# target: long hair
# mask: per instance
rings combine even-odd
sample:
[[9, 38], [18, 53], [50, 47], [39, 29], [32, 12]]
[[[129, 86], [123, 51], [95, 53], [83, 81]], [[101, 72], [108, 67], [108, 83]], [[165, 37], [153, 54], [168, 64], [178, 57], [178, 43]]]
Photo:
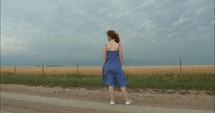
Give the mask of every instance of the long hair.
[[111, 39], [115, 39], [116, 44], [117, 43], [121, 43], [120, 42], [119, 34], [113, 30], [109, 30], [108, 29], [107, 34]]

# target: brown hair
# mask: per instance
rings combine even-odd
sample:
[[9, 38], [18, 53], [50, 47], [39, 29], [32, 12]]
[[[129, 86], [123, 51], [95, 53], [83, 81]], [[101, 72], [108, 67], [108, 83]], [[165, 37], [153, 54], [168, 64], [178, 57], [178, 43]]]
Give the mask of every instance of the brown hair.
[[120, 39], [118, 33], [113, 30], [109, 30], [108, 29], [107, 34], [111, 39], [115, 39], [115, 42], [118, 43], [120, 42]]

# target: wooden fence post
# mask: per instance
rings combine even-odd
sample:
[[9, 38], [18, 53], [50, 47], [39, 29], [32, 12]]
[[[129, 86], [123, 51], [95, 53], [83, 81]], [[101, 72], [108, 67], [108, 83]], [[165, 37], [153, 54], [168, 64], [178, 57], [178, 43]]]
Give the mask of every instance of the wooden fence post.
[[182, 61], [180, 57], [180, 74], [182, 71]]
[[44, 65], [42, 65], [42, 74], [44, 74]]
[[79, 75], [79, 64], [77, 62], [77, 75]]
[[16, 75], [16, 64], [15, 66], [15, 71], [14, 69]]

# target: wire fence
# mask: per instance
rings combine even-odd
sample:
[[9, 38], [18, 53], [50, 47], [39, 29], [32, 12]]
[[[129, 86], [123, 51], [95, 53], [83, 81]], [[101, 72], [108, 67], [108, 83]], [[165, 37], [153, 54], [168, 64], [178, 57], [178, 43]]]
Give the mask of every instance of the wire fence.
[[[77, 66], [72, 66], [52, 65], [47, 65], [27, 66], [1, 66], [1, 73], [5, 73], [22, 74], [39, 74], [44, 75], [44, 74], [63, 75], [67, 74], [86, 75], [101, 75], [102, 73], [102, 66], [82, 66], [79, 64], [75, 65]], [[179, 61], [179, 65], [169, 66], [124, 66], [122, 67], [125, 74], [135, 75], [148, 74], [156, 74], [175, 73], [214, 73], [214, 65], [182, 65], [182, 61]]]
[[50, 65], [45, 65], [29, 66], [1, 66], [1, 74], [5, 73], [22, 74], [39, 74], [43, 75], [46, 74], [61, 75], [70, 74], [74, 74], [81, 75], [79, 74], [90, 75], [101, 75], [102, 70], [101, 66], [79, 66], [79, 64], [75, 65], [77, 66], [68, 66], [54, 65], [56, 66]]
[[[214, 58], [210, 57], [199, 58], [195, 58], [189, 57], [191, 58], [184, 58], [181, 57], [177, 58], [146, 58], [141, 60], [134, 60], [124, 59], [123, 62], [123, 69], [124, 73], [129, 74], [147, 74], [166, 73], [181, 73], [185, 72], [194, 73], [214, 73]], [[57, 65], [61, 63], [51, 64], [45, 63], [43, 64], [31, 66], [16, 66], [18, 65], [10, 66], [1, 66], [0, 72], [3, 73], [25, 74], [43, 74], [41, 75], [48, 74], [58, 75], [67, 74], [75, 74], [80, 75], [84, 74], [89, 75], [101, 75], [102, 73], [102, 62], [101, 58], [97, 56], [93, 58], [97, 60], [88, 59], [84, 61], [85, 60], [76, 60], [76, 63], [72, 62], [66, 62], [68, 64], [64, 65]], [[72, 65], [67, 65], [69, 64], [74, 64]], [[65, 60], [64, 62], [64, 63], [61, 64], [65, 64]]]

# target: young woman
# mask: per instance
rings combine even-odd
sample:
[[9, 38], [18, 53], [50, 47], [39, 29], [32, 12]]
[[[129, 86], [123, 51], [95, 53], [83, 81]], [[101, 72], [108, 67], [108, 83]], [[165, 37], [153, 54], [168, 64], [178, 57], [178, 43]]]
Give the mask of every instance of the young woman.
[[120, 41], [118, 33], [117, 33], [113, 30], [109, 30], [106, 34], [109, 42], [108, 43], [104, 45], [103, 52], [103, 62], [102, 75], [102, 79], [103, 83], [109, 86], [110, 102], [111, 106], [115, 104], [114, 97], [114, 86], [116, 85], [120, 86], [121, 90], [122, 93], [125, 99], [125, 104], [128, 105], [132, 104], [133, 102], [132, 100], [128, 98], [128, 95], [126, 89], [126, 79], [122, 69], [122, 64], [123, 58], [122, 53], [122, 49], [120, 45]]

